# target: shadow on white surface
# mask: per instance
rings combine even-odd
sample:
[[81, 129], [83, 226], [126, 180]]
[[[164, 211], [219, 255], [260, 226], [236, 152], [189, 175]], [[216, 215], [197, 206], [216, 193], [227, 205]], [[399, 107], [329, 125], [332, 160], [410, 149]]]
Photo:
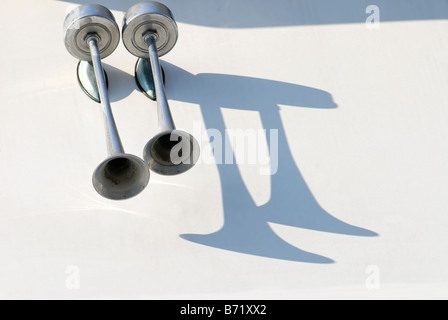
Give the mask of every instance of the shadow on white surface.
[[223, 195], [224, 217], [224, 226], [217, 232], [207, 235], [183, 234], [183, 239], [209, 246], [254, 255], [296, 261], [318, 263], [332, 263], [331, 259], [303, 251], [290, 245], [277, 236], [268, 225], [269, 222], [319, 231], [357, 236], [378, 236], [375, 232], [348, 224], [334, 217], [321, 208], [309, 189], [292, 156], [280, 116], [278, 104], [301, 107], [325, 109], [331, 109], [337, 107], [329, 93], [318, 89], [287, 83], [241, 76], [220, 74], [202, 74], [194, 75], [167, 62], [163, 63], [167, 76], [167, 87], [171, 89], [168, 94], [171, 99], [200, 105], [206, 129], [210, 128], [219, 130], [224, 138], [226, 129], [220, 107], [258, 111], [262, 120], [263, 128], [267, 130], [274, 129], [278, 130], [278, 143], [279, 160], [277, 173], [271, 177], [271, 197], [269, 202], [262, 206], [257, 206], [249, 193], [236, 164], [219, 164], [218, 167]]
[[[329, 93], [318, 89], [282, 82], [242, 76], [221, 74], [202, 74], [194, 75], [163, 60], [162, 64], [167, 75], [167, 91], [170, 99], [199, 105], [206, 128], [219, 130], [224, 138], [226, 134], [226, 128], [220, 108], [257, 111], [261, 117], [263, 128], [268, 132], [272, 129], [278, 130], [278, 172], [271, 176], [271, 196], [269, 202], [261, 206], [257, 206], [250, 194], [243, 179], [233, 154], [233, 164], [217, 164], [220, 178], [223, 199], [224, 225], [219, 231], [207, 235], [195, 234], [184, 234], [180, 236], [186, 240], [211, 247], [264, 257], [301, 262], [326, 264], [335, 262], [330, 258], [304, 251], [289, 244], [278, 236], [269, 226], [268, 222], [318, 231], [355, 236], [373, 237], [378, 235], [375, 232], [343, 222], [325, 211], [318, 203], [310, 190], [293, 158], [279, 112], [279, 104], [291, 106], [321, 109], [333, 109], [338, 107]], [[113, 67], [106, 65], [110, 78], [115, 80], [110, 84], [111, 100], [118, 101], [125, 98], [136, 89], [135, 80], [131, 75]]]
[[[375, 232], [343, 222], [324, 210], [314, 197], [293, 158], [279, 111], [278, 104], [319, 109], [333, 109], [337, 107], [329, 93], [318, 89], [282, 82], [235, 75], [202, 73], [195, 75], [168, 63], [162, 62], [167, 74], [168, 99], [200, 105], [206, 129], [218, 129], [224, 138], [226, 128], [220, 108], [257, 111], [260, 115], [264, 129], [268, 132], [272, 129], [278, 130], [278, 172], [271, 177], [271, 198], [265, 205], [257, 206], [247, 189], [237, 164], [218, 164], [223, 200], [224, 224], [220, 230], [209, 234], [182, 234], [183, 239], [211, 247], [247, 254], [277, 259], [301, 262], [326, 264], [335, 262], [330, 258], [304, 251], [289, 244], [278, 236], [269, 226], [268, 222], [317, 231], [355, 236], [372, 237], [379, 235]], [[199, 25], [224, 28], [244, 28], [364, 22], [366, 3], [355, 0], [335, 1], [283, 1], [279, 2], [259, 1], [205, 1], [201, 0], [177, 1], [163, 1], [173, 12], [177, 21]], [[381, 20], [404, 20], [433, 19], [437, 17], [436, 1], [425, 2], [419, 12], [420, 2], [414, 1], [414, 9], [397, 11], [404, 6], [393, 6], [384, 1], [379, 1], [387, 7]], [[129, 96], [136, 88], [133, 76], [110, 66], [106, 66], [112, 88], [119, 88], [110, 91], [111, 101], [116, 102]], [[138, 1], [96, 1], [111, 9], [125, 11]], [[92, 2], [82, 0], [75, 3], [83, 4]]]
[[112, 66], [104, 63], [103, 66], [108, 75], [109, 81], [109, 97], [111, 102], [116, 102], [124, 99], [128, 97], [131, 93], [137, 89], [135, 85], [135, 80], [134, 76]]
[[[349, 0], [285, 0], [271, 1], [249, 0], [223, 0], [219, 1], [199, 0], [159, 0], [164, 4], [169, 7], [178, 22], [210, 27], [225, 28], [252, 28], [267, 27], [313, 25], [352, 23], [365, 23], [369, 14], [366, 14], [366, 8], [371, 5], [377, 5], [381, 12], [380, 17], [382, 22], [395, 21], [406, 21], [436, 19], [448, 19], [448, 2], [441, 0], [377, 0], [371, 1]], [[98, 0], [94, 2], [105, 6], [112, 10], [125, 11], [135, 4], [144, 1]], [[69, 1], [63, 0], [71, 3], [84, 4], [89, 4], [93, 1], [85, 0]]]

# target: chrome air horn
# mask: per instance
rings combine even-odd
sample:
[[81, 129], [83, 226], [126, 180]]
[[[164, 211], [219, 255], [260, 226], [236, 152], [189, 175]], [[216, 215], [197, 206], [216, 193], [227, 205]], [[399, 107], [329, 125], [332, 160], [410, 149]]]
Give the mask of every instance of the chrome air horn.
[[108, 157], [96, 168], [92, 179], [94, 188], [103, 197], [114, 200], [126, 199], [135, 196], [145, 189], [148, 183], [150, 175], [147, 164], [141, 159], [133, 155], [125, 154], [113, 115], [107, 90], [107, 78], [102, 66], [101, 59], [106, 58], [115, 50], [120, 41], [120, 34], [118, 26], [111, 12], [105, 7], [98, 5], [83, 5], [74, 9], [67, 15], [64, 26], [65, 47], [74, 57], [81, 60], [77, 67], [78, 78], [82, 88], [89, 97], [102, 104], [105, 122]]
[[166, 96], [163, 80], [163, 72], [158, 58], [169, 52], [175, 46], [178, 36], [178, 28], [170, 10], [162, 4], [155, 2], [144, 2], [131, 7], [124, 16], [122, 35], [124, 44], [128, 51], [139, 58], [136, 65], [136, 80], [142, 92], [153, 100], [157, 100], [158, 120], [160, 132], [147, 143], [144, 150], [144, 158], [151, 170], [157, 173], [165, 175], [174, 175], [182, 173], [192, 168], [199, 158], [199, 145], [195, 138], [187, 132], [176, 130]]

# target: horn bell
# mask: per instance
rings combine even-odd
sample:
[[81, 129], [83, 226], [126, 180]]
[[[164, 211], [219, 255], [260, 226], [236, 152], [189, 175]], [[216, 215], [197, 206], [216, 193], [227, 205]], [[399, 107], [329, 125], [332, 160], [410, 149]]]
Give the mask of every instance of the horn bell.
[[199, 158], [200, 150], [199, 144], [195, 138], [190, 134], [186, 132], [178, 130], [169, 130], [160, 133], [151, 139], [144, 148], [144, 158], [151, 171], [155, 172], [162, 175], [175, 175], [183, 173], [189, 170], [195, 165]]
[[150, 176], [147, 164], [141, 159], [133, 155], [125, 154], [122, 154], [109, 157], [100, 164], [95, 170], [92, 178], [93, 186], [100, 195], [111, 200], [122, 200], [131, 198], [142, 192], [148, 184]]

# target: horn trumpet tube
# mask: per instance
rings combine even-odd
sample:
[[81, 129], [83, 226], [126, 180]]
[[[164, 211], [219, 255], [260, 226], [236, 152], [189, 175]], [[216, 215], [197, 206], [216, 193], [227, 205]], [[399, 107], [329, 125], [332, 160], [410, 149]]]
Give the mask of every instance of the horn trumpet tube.
[[103, 111], [106, 133], [106, 141], [108, 156], [95, 170], [92, 177], [92, 182], [95, 189], [101, 196], [113, 200], [127, 199], [136, 196], [145, 189], [148, 184], [150, 175], [146, 162], [136, 156], [125, 153], [112, 112], [101, 60], [111, 54], [119, 44], [120, 34], [118, 27], [112, 14], [107, 8], [99, 5], [84, 5], [74, 9], [68, 15], [64, 24], [65, 44], [68, 51], [75, 57], [81, 60], [89, 61], [92, 65], [94, 72], [94, 78]]
[[123, 41], [128, 51], [139, 58], [136, 69], [136, 78], [140, 88], [144, 89], [149, 84], [154, 88], [157, 104], [159, 133], [146, 144], [143, 154], [146, 162], [151, 170], [162, 175], [176, 175], [185, 172], [193, 167], [198, 160], [200, 151], [199, 145], [195, 138], [189, 133], [176, 129], [170, 110], [165, 91], [162, 68], [160, 64], [159, 57], [169, 52], [175, 45], [178, 35], [178, 29], [171, 11], [165, 5], [155, 2], [145, 2], [132, 6], [124, 16], [123, 31]]

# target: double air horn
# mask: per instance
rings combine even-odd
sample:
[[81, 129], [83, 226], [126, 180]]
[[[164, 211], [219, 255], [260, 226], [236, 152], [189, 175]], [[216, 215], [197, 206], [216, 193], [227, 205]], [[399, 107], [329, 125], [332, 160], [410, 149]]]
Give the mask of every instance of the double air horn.
[[113, 53], [120, 41], [120, 34], [118, 26], [112, 13], [105, 7], [98, 5], [82, 5], [71, 11], [66, 18], [64, 25], [65, 44], [68, 51], [80, 61], [77, 68], [78, 81], [84, 92], [93, 100], [102, 104], [105, 122], [108, 157], [95, 169], [92, 180], [94, 188], [101, 196], [113, 200], [127, 199], [135, 196], [142, 192], [148, 184], [150, 176], [149, 170], [164, 175], [173, 175], [180, 174], [192, 168], [199, 158], [199, 145], [193, 136], [184, 131], [176, 130], [166, 97], [163, 72], [158, 57], [169, 52], [177, 42], [178, 29], [171, 11], [165, 6], [156, 2], [147, 2], [133, 5], [124, 16], [122, 35], [124, 44], [128, 51], [139, 58], [135, 70], [135, 76], [138, 86], [146, 96], [157, 102], [159, 133], [148, 142], [144, 149], [144, 161], [138, 157], [125, 153], [114, 119], [108, 95], [108, 79], [100, 61]]

